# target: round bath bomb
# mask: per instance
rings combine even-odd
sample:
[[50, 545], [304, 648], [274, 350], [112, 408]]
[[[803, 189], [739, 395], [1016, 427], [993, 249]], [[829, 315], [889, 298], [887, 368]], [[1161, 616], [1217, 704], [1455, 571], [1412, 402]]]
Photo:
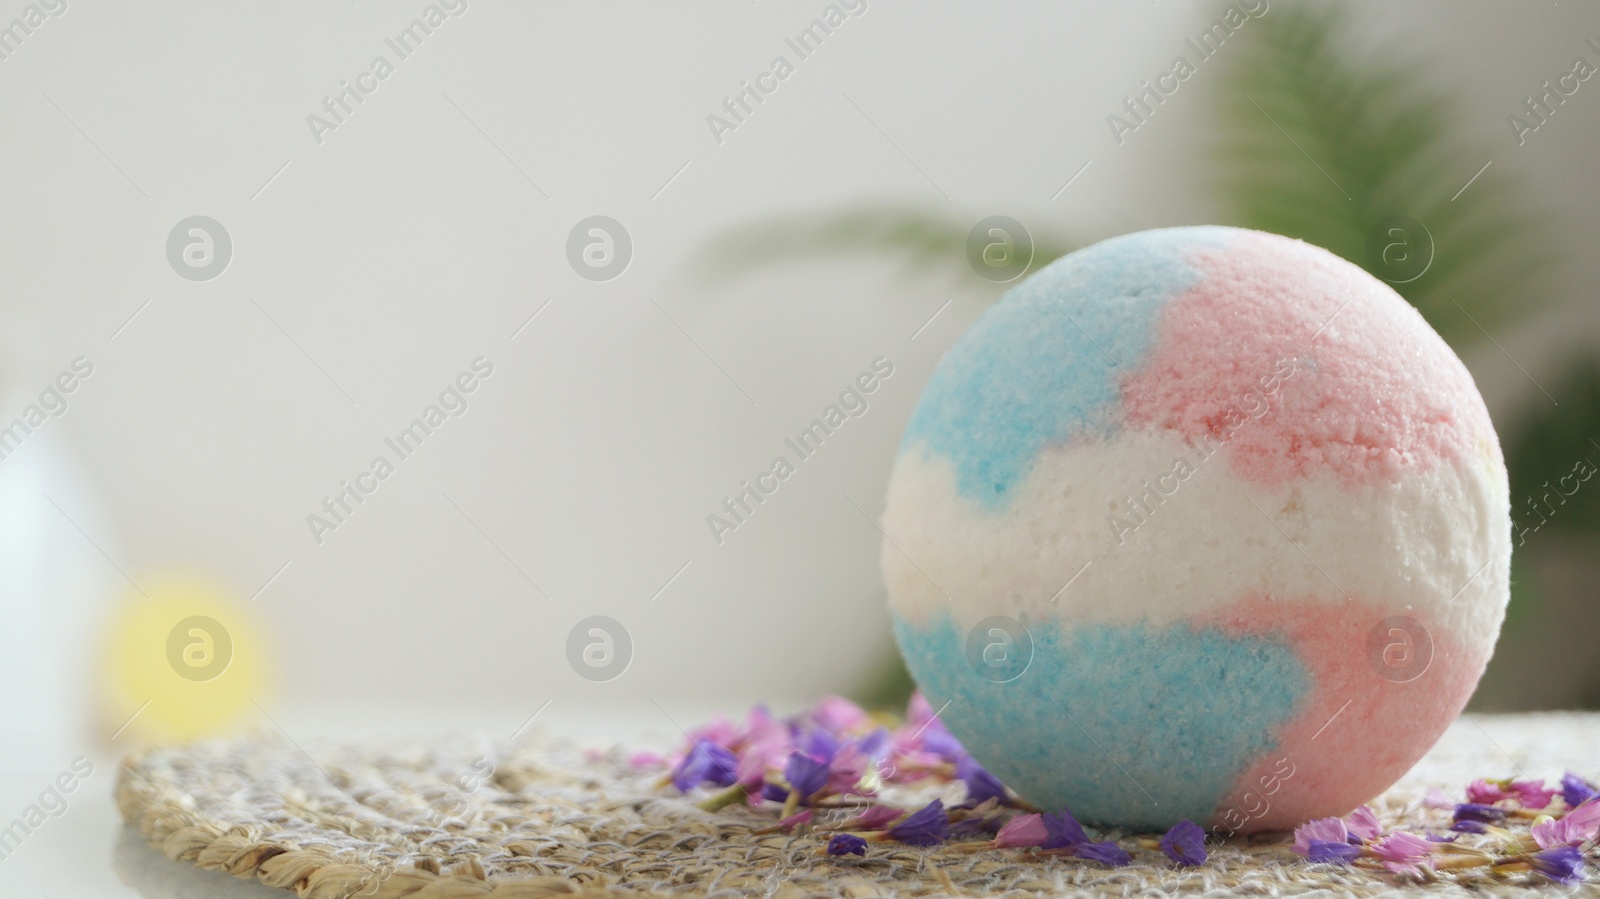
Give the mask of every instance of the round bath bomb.
[[1102, 824], [1158, 829], [1187, 818], [1225, 833], [1290, 828], [1311, 818], [1346, 813], [1391, 785], [1423, 755], [1467, 702], [1492, 653], [1509, 595], [1510, 525], [1507, 478], [1496, 434], [1468, 371], [1418, 313], [1382, 281], [1322, 249], [1277, 235], [1224, 227], [1184, 227], [1122, 235], [1061, 258], [1008, 291], [939, 362], [909, 422], [887, 492], [882, 559], [897, 639], [916, 682], [969, 753], [1030, 802]]

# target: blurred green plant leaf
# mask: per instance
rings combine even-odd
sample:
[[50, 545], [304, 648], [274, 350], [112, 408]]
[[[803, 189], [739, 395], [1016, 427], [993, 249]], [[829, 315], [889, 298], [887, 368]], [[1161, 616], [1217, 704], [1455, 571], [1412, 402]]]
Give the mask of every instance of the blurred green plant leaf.
[[[1344, 8], [1332, 5], [1277, 7], [1228, 41], [1217, 101], [1222, 126], [1214, 160], [1231, 224], [1285, 234], [1322, 246], [1390, 282], [1455, 347], [1477, 342], [1513, 316], [1524, 317], [1549, 296], [1542, 288], [1556, 259], [1547, 221], [1528, 212], [1527, 195], [1506, 168], [1488, 167], [1492, 152], [1457, 127], [1456, 103], [1424, 61], [1399, 52], [1351, 57]], [[1416, 264], [1431, 237], [1432, 263], [1418, 276]], [[1419, 222], [1427, 232], [1389, 220], [1397, 215]]]
[[[839, 212], [779, 216], [759, 221], [717, 238], [702, 255], [701, 264], [710, 273], [723, 276], [745, 274], [758, 268], [824, 257], [862, 255], [877, 259], [893, 258], [901, 261], [907, 275], [923, 276], [941, 274], [954, 277], [969, 276], [973, 282], [985, 284], [968, 268], [965, 247], [969, 231], [976, 222], [959, 222], [945, 213], [908, 206], [873, 204]], [[1031, 272], [1080, 245], [1025, 222], [1035, 246]]]

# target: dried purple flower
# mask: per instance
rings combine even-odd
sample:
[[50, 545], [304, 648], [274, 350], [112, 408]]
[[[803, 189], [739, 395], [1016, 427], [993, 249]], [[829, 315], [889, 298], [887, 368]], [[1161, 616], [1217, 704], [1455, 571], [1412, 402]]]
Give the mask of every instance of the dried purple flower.
[[791, 753], [784, 769], [784, 775], [794, 793], [798, 794], [799, 801], [803, 803], [807, 801], [827, 784], [830, 771], [829, 765], [824, 761], [796, 750]]
[[944, 728], [941, 722], [934, 720], [921, 736], [923, 749], [936, 755], [945, 761], [954, 762], [958, 761], [967, 754], [957, 739]]
[[1069, 809], [1064, 808], [1058, 813], [1045, 813], [1040, 817], [1048, 832], [1048, 838], [1041, 844], [1041, 848], [1050, 849], [1066, 848], [1089, 842], [1089, 838]]
[[890, 747], [890, 735], [888, 730], [881, 727], [860, 738], [856, 745], [857, 750], [863, 755], [874, 761], [882, 760], [888, 752]]
[[1592, 783], [1568, 770], [1561, 779], [1561, 791], [1564, 799], [1569, 808], [1574, 808], [1600, 795], [1600, 789]]
[[1205, 846], [1205, 833], [1199, 826], [1186, 818], [1174, 825], [1161, 839], [1159, 844], [1162, 851], [1176, 864], [1182, 867], [1198, 866], [1204, 864], [1208, 856]]
[[839, 856], [851, 854], [865, 857], [867, 846], [867, 841], [861, 837], [853, 834], [839, 833], [832, 836], [827, 845], [827, 854], [831, 856]]
[[1309, 861], [1314, 862], [1348, 864], [1360, 856], [1362, 851], [1359, 847], [1343, 841], [1335, 842], [1319, 839], [1311, 838], [1305, 854]]
[[1504, 820], [1506, 816], [1505, 811], [1495, 806], [1478, 803], [1461, 803], [1456, 806], [1453, 820], [1458, 823], [1468, 821], [1490, 824], [1498, 823]]
[[735, 770], [737, 762], [732, 752], [721, 746], [708, 740], [699, 740], [672, 773], [672, 783], [681, 792], [685, 793], [701, 783], [708, 781], [718, 786], [728, 786], [735, 782]]
[[912, 813], [886, 831], [891, 839], [914, 846], [932, 846], [943, 842], [949, 831], [948, 817], [940, 800], [934, 799], [921, 809]]
[[1489, 826], [1481, 822], [1473, 820], [1463, 820], [1454, 822], [1451, 826], [1450, 830], [1457, 833], [1463, 833], [1479, 835], [1487, 834], [1489, 831]]
[[1527, 856], [1528, 861], [1536, 872], [1549, 879], [1568, 885], [1578, 883], [1583, 877], [1584, 858], [1580, 850], [1569, 845], [1555, 848], [1545, 849]]
[[838, 752], [841, 744], [837, 738], [827, 731], [819, 728], [814, 728], [804, 732], [796, 743], [798, 750], [819, 760], [826, 764], [830, 763]]
[[1115, 842], [1111, 841], [1089, 842], [1076, 845], [1072, 850], [1073, 855], [1102, 863], [1112, 867], [1121, 867], [1131, 863], [1131, 856]]
[[989, 799], [994, 799], [1003, 804], [1008, 801], [1006, 787], [997, 778], [969, 756], [963, 756], [956, 764], [955, 777], [965, 783], [967, 790], [964, 806], [975, 806]]

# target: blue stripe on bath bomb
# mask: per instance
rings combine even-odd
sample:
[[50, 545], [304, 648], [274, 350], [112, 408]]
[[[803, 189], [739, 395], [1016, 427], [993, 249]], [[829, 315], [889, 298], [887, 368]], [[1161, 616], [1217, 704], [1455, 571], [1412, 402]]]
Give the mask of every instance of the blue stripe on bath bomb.
[[1164, 305], [1202, 277], [1186, 259], [1186, 250], [1223, 242], [1228, 228], [1192, 227], [1141, 232], [1109, 239], [1057, 260], [1009, 291], [949, 351], [934, 372], [906, 429], [900, 452], [916, 448], [952, 461], [960, 494], [994, 511], [1007, 508], [1013, 488], [1026, 476], [1040, 447], [1088, 433], [1113, 434], [1120, 428], [1119, 384], [1121, 373], [1137, 370], [1154, 340], [1156, 321]]
[[1068, 808], [1084, 822], [1161, 830], [1185, 818], [1205, 824], [1248, 766], [1275, 747], [1270, 733], [1291, 718], [1310, 687], [1310, 674], [1287, 643], [1272, 638], [1232, 636], [1180, 622], [1169, 626], [1086, 624], [1062, 631], [1052, 624], [1032, 624], [1033, 657], [1018, 679], [1000, 684], [981, 677], [965, 658], [966, 637], [946, 614], [929, 628], [914, 627], [895, 617], [895, 633], [913, 676], [935, 709], [949, 702], [940, 718], [973, 756], [1024, 798], [1045, 810]]

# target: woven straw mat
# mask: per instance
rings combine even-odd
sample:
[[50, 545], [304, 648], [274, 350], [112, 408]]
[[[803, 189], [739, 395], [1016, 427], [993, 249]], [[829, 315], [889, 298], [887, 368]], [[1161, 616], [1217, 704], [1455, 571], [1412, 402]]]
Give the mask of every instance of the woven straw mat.
[[[1460, 896], [1565, 894], [1571, 890], [1531, 879], [1448, 879], [1425, 883], [1342, 866], [1308, 864], [1292, 853], [1286, 835], [1238, 838], [1212, 846], [1211, 861], [1199, 868], [1177, 869], [1138, 835], [1110, 833], [1134, 854], [1135, 865], [1114, 870], [1078, 859], [1034, 855], [1025, 850], [920, 849], [887, 842], [871, 844], [866, 858], [823, 856], [826, 834], [758, 834], [775, 816], [736, 806], [710, 814], [660, 784], [661, 772], [631, 770], [620, 748], [600, 756], [540, 738], [500, 747], [459, 737], [427, 746], [295, 745], [264, 739], [147, 750], [124, 761], [116, 796], [123, 818], [168, 857], [322, 899], [367, 896], [383, 899], [515, 899], [652, 894], [684, 896], [864, 896], [1285, 895], [1366, 896], [1406, 894]], [[1421, 807], [1426, 787], [1439, 787], [1456, 798], [1474, 777], [1557, 776], [1568, 767], [1590, 775], [1600, 738], [1600, 714], [1464, 716], [1427, 757], [1374, 804], [1385, 823], [1444, 830], [1449, 813]], [[913, 808], [938, 795], [959, 799], [959, 786], [942, 785], [885, 794], [884, 800]]]

